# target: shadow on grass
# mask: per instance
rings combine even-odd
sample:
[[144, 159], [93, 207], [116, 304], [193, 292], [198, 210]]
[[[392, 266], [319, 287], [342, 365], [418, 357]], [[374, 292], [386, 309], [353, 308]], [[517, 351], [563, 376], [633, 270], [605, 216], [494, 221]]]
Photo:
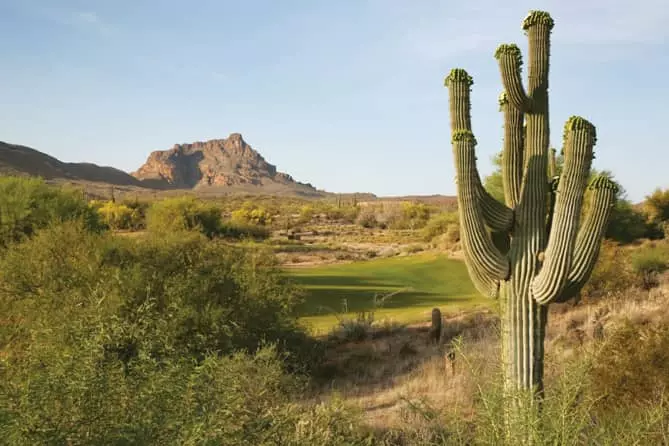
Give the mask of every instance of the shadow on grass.
[[319, 316], [343, 311], [352, 312], [375, 309], [375, 296], [379, 299], [394, 293], [391, 297], [383, 301], [382, 309], [397, 309], [428, 306], [441, 306], [456, 302], [460, 303], [476, 294], [463, 263], [440, 256], [431, 255], [367, 261], [335, 266], [311, 268], [291, 272], [292, 280], [306, 291], [306, 298], [300, 309], [300, 316]]
[[[379, 281], [368, 282], [362, 279], [346, 277], [341, 279], [335, 276], [312, 276], [296, 282], [305, 289], [306, 299], [299, 309], [302, 316], [311, 316], [322, 315], [345, 310], [344, 301], [348, 312], [353, 312], [375, 309], [375, 296], [377, 304], [386, 309], [395, 309], [435, 305], [445, 305], [462, 299], [463, 295], [445, 293], [438, 290], [421, 290], [408, 287], [404, 288], [396, 284]], [[395, 292], [381, 303], [378, 301]]]

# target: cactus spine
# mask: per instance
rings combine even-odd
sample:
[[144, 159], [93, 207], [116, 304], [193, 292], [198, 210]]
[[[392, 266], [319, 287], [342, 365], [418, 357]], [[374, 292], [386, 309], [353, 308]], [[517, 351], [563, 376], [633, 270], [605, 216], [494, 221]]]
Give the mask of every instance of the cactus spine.
[[[532, 10], [522, 24], [529, 40], [528, 82], [526, 91], [521, 79], [522, 56], [519, 48], [512, 44], [501, 44], [494, 55], [499, 63], [504, 91], [499, 98], [505, 126], [502, 169], [505, 204], [499, 203], [483, 188], [475, 163], [475, 138], [472, 132], [470, 112], [470, 90], [473, 80], [463, 69], [453, 69], [444, 81], [449, 91], [450, 115], [462, 243], [468, 270], [473, 283], [481, 293], [499, 300], [502, 317], [502, 347], [507, 387], [543, 391], [544, 339], [548, 304], [567, 300], [578, 292], [589, 277], [599, 253], [599, 248], [615, 197], [616, 185], [607, 176], [599, 176], [587, 185], [596, 137], [595, 127], [582, 117], [570, 117], [565, 126], [563, 142], [564, 166], [559, 178], [555, 177], [554, 150], [549, 151], [549, 116], [548, 83], [550, 38], [554, 22], [547, 12]], [[584, 221], [579, 222], [585, 189], [590, 189], [591, 198]], [[504, 249], [492, 240], [501, 234], [508, 240]]]

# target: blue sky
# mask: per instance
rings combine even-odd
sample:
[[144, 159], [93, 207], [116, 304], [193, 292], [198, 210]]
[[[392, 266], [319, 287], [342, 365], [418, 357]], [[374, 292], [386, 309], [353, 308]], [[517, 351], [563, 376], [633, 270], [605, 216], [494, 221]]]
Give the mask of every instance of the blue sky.
[[499, 43], [516, 42], [525, 50], [527, 41], [519, 26], [529, 9], [547, 9], [555, 18], [550, 79], [552, 143], [559, 147], [563, 122], [574, 113], [588, 118], [598, 127], [595, 167], [612, 170], [635, 202], [657, 187], [669, 187], [669, 86], [669, 4], [664, 0], [441, 1], [429, 0], [201, 0], [194, 2], [165, 0], [0, 0], [1, 107], [0, 112], [0, 140], [31, 146], [66, 161], [88, 161], [132, 171], [143, 163], [151, 150], [169, 149], [173, 144], [220, 138], [237, 131], [271, 163], [298, 179], [333, 192], [369, 191], [381, 195], [455, 193], [454, 174], [449, 138], [447, 93], [442, 77], [453, 67], [466, 68], [473, 77], [473, 128], [479, 143], [479, 165], [483, 176], [493, 168], [489, 158], [501, 148], [502, 120], [496, 103], [501, 84], [493, 52]]

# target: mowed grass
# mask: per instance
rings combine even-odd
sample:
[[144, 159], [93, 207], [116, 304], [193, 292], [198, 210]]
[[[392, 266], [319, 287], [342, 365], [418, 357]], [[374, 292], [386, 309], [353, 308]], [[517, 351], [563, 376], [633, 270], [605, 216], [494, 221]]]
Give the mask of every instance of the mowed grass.
[[476, 291], [471, 283], [464, 263], [441, 255], [431, 253], [413, 256], [399, 257], [336, 265], [288, 269], [289, 274], [307, 291], [306, 300], [301, 309], [302, 321], [316, 333], [326, 332], [338, 323], [337, 317], [353, 318], [358, 311], [374, 309], [374, 296], [381, 298], [393, 293], [376, 312], [376, 319], [386, 318], [406, 323], [428, 321], [432, 307], [439, 307], [443, 312], [460, 311], [479, 306], [488, 306], [491, 302]]

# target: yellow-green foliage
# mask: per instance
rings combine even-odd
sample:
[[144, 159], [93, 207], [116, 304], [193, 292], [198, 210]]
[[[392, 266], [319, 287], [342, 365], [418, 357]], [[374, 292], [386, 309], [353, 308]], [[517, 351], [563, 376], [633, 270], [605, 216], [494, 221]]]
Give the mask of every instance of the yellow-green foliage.
[[353, 415], [336, 405], [295, 405], [289, 396], [302, 393], [300, 380], [285, 373], [318, 360], [318, 344], [299, 329], [293, 313], [300, 297], [281, 272], [274, 257], [267, 252], [235, 247], [193, 233], [166, 234], [139, 240], [92, 234], [79, 225], [67, 224], [46, 229], [28, 241], [11, 246], [0, 261], [0, 428], [3, 443], [14, 445], [55, 444], [196, 444], [275, 445], [277, 437], [292, 445], [331, 444], [356, 444], [362, 434], [356, 432]]
[[357, 217], [356, 222], [366, 228], [377, 227], [395, 229], [408, 229], [413, 230], [422, 228], [429, 219], [433, 209], [422, 203], [400, 202], [382, 202], [380, 203], [370, 203], [360, 208]]
[[53, 223], [81, 220], [91, 229], [99, 229], [100, 223], [96, 212], [86, 204], [81, 192], [73, 189], [63, 188], [47, 185], [43, 180], [31, 178], [15, 177], [1, 177], [0, 182], [0, 246], [6, 246], [11, 243], [19, 241], [34, 234], [38, 230], [44, 228]]
[[657, 244], [651, 241], [651, 245], [642, 247], [632, 255], [632, 268], [637, 275], [641, 286], [646, 289], [654, 288], [658, 283], [657, 276], [669, 268], [669, 246], [662, 244]]
[[643, 206], [651, 221], [659, 223], [665, 222], [669, 220], [669, 189], [663, 190], [658, 188], [653, 193], [646, 197]]
[[627, 289], [636, 284], [636, 277], [630, 266], [630, 257], [628, 251], [617, 243], [606, 239], [602, 244], [597, 262], [590, 278], [583, 288], [581, 294], [588, 298], [596, 298], [605, 297]]
[[305, 205], [300, 208], [299, 217], [299, 223], [305, 224], [311, 222], [311, 221], [314, 217], [315, 213], [314, 207], [310, 205]]
[[97, 211], [101, 217], [102, 222], [108, 227], [113, 230], [125, 230], [133, 228], [134, 224], [133, 219], [134, 213], [132, 209], [125, 204], [117, 203], [110, 201], [102, 202], [98, 208], [96, 205]]
[[398, 229], [419, 229], [425, 226], [431, 215], [431, 211], [429, 207], [422, 203], [402, 203], [400, 218], [394, 222], [394, 223], [391, 227]]
[[221, 227], [221, 210], [216, 205], [202, 201], [192, 197], [182, 197], [166, 199], [153, 203], [147, 211], [146, 222], [148, 231], [165, 233], [166, 232], [188, 231], [197, 230], [209, 236], [217, 235]]
[[360, 212], [360, 208], [357, 206], [346, 206], [338, 207], [334, 205], [330, 205], [325, 208], [324, 212], [328, 220], [335, 221], [342, 221], [348, 223], [354, 223], [359, 212]]
[[[448, 234], [452, 237], [458, 235], [457, 239], [460, 239], [458, 234], [459, 230], [459, 218], [457, 212], [443, 212], [432, 216], [423, 229], [422, 233], [426, 241], [432, 241], [434, 238], [443, 234]], [[452, 240], [455, 242], [458, 240]]]
[[239, 224], [248, 224], [264, 226], [269, 224], [272, 220], [271, 215], [264, 207], [256, 205], [249, 201], [248, 201], [243, 204], [241, 208], [236, 210], [231, 213], [231, 222]]

